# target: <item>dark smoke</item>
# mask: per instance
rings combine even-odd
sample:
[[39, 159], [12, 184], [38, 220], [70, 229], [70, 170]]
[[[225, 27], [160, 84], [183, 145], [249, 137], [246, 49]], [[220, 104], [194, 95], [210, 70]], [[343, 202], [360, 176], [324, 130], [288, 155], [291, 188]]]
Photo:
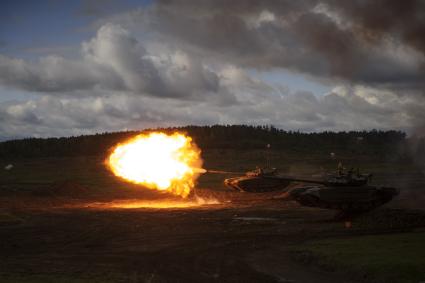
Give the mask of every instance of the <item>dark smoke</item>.
[[423, 209], [425, 204], [425, 126], [417, 128], [415, 132], [407, 139], [407, 154], [410, 156], [409, 161], [414, 163], [414, 164], [419, 170], [419, 172], [407, 172], [397, 177], [396, 182], [400, 187], [400, 195], [396, 202], [396, 204], [402, 207], [411, 208]]
[[416, 164], [422, 171], [425, 176], [425, 126], [421, 126], [423, 127], [418, 127], [410, 138], [409, 141], [411, 154], [412, 158]]

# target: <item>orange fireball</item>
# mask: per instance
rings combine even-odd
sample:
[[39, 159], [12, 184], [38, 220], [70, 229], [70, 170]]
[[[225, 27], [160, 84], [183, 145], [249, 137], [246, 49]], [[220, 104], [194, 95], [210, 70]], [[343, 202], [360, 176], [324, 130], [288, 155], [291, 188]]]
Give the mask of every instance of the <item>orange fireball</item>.
[[200, 156], [201, 152], [191, 138], [181, 133], [176, 133], [169, 135], [159, 132], [152, 132], [152, 133], [139, 135], [123, 143], [116, 146], [107, 161], [109, 167], [114, 174], [130, 182], [140, 184], [149, 188], [167, 191], [185, 198], [189, 195], [195, 184], [196, 179], [202, 171], [202, 160]]

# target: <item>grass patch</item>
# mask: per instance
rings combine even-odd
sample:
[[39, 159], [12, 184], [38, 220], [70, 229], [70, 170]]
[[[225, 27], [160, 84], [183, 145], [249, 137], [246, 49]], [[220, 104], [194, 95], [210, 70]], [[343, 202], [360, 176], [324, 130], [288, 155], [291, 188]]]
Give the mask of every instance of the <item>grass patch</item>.
[[307, 243], [301, 247], [294, 247], [293, 251], [296, 258], [301, 261], [315, 265], [328, 270], [340, 270], [345, 271], [359, 279], [368, 282], [384, 282], [411, 283], [425, 282], [425, 232], [418, 233], [406, 233], [386, 235], [360, 236], [362, 237], [335, 239], [330, 239], [314, 241]]

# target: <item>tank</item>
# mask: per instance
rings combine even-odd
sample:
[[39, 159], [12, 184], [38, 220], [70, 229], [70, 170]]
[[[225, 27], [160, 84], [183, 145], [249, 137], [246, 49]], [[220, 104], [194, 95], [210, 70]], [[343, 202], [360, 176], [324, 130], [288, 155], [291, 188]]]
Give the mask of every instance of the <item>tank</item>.
[[241, 192], [258, 193], [277, 191], [285, 189], [291, 181], [287, 179], [279, 177], [276, 168], [261, 168], [257, 167], [255, 170], [246, 172], [244, 176], [229, 178], [224, 180], [225, 185], [230, 188]]
[[279, 174], [276, 168], [263, 168], [257, 167], [255, 170], [246, 172], [244, 176], [229, 178], [224, 180], [225, 185], [233, 189], [244, 192], [252, 192], [256, 193], [276, 191], [287, 189], [289, 184], [293, 182], [311, 183], [329, 186], [362, 186], [367, 185], [373, 174], [360, 174], [359, 169], [355, 172], [353, 168], [347, 171], [339, 167], [337, 171], [325, 174], [318, 178], [313, 178], [302, 176]]
[[[368, 185], [373, 174], [361, 174], [359, 170], [351, 169], [347, 171], [339, 164], [338, 169], [334, 172], [328, 173], [323, 175], [319, 178], [313, 178], [298, 176], [283, 175], [279, 174], [275, 168], [257, 168], [256, 170], [247, 172], [244, 176], [225, 179], [225, 183], [228, 187], [244, 192], [253, 192], [258, 193], [276, 191], [288, 192], [290, 197], [302, 205], [306, 206], [333, 209], [345, 212], [357, 212], [368, 211], [388, 202], [398, 194], [398, 190], [390, 187], [380, 187]], [[289, 186], [292, 182], [296, 182], [304, 184], [308, 183], [311, 185]]]
[[340, 163], [336, 172], [325, 175], [323, 182], [315, 182], [320, 185], [312, 186], [304, 186], [296, 188], [290, 191], [290, 196], [300, 204], [306, 206], [338, 210], [345, 213], [353, 213], [369, 211], [392, 200], [398, 193], [397, 189], [389, 187], [382, 187], [372, 186], [368, 184], [373, 174], [360, 174], [359, 169], [355, 172], [352, 168], [346, 172]]

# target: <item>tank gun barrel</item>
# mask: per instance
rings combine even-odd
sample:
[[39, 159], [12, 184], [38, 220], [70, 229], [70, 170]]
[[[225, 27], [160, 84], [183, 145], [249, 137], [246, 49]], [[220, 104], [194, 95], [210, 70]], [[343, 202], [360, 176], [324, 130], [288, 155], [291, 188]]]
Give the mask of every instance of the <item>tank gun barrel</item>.
[[246, 173], [244, 172], [238, 172], [230, 171], [214, 170], [206, 170], [205, 174], [206, 173], [217, 174], [229, 174], [242, 175]]
[[246, 174], [243, 172], [236, 172], [230, 171], [214, 170], [210, 170], [202, 168], [193, 168], [193, 170], [195, 173], [206, 174], [204, 173], [221, 174], [239, 174], [237, 175]]

